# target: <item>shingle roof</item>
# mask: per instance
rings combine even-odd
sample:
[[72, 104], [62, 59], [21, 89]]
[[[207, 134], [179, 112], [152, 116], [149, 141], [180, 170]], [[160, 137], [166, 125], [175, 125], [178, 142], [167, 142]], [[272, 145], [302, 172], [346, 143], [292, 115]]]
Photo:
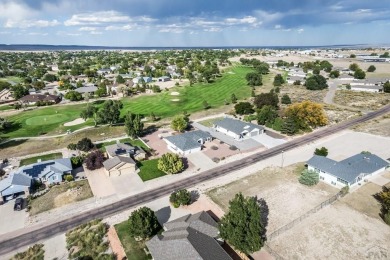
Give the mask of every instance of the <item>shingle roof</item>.
[[216, 239], [218, 235], [217, 223], [205, 212], [203, 211], [193, 215], [187, 215], [178, 219], [169, 222], [164, 225], [166, 229], [162, 234], [154, 237], [146, 243], [154, 259], [159, 260], [198, 259], [223, 260], [232, 258], [222, 249]]
[[63, 159], [58, 159], [39, 162], [21, 167], [14, 172], [17, 174], [24, 174], [33, 178], [41, 178], [51, 172], [57, 173], [61, 173], [67, 172], [72, 170], [72, 166], [71, 161], [69, 158], [61, 158]]
[[121, 155], [126, 154], [130, 152], [130, 150], [134, 150], [136, 148], [132, 146], [124, 143], [118, 143], [116, 144], [110, 145], [105, 147], [107, 153], [112, 157], [116, 156], [117, 155]]
[[12, 185], [16, 185], [30, 187], [31, 183], [31, 178], [25, 175], [21, 174], [10, 174], [8, 177], [0, 181], [0, 192], [1, 192], [6, 189], [10, 186]]
[[99, 89], [95, 86], [83, 86], [85, 87], [80, 87], [75, 89], [76, 92], [81, 93], [89, 93], [97, 91]]
[[166, 141], [167, 140], [183, 151], [185, 151], [201, 147], [201, 144], [197, 141], [201, 139], [212, 138], [212, 136], [208, 133], [200, 130], [196, 130], [196, 131], [187, 132], [183, 134], [165, 137]]
[[224, 119], [214, 122], [214, 125], [218, 126], [239, 135], [240, 134], [246, 130], [246, 131], [250, 132], [256, 129], [262, 130], [263, 128], [262, 126], [256, 125], [248, 122], [244, 122], [239, 120], [228, 118], [224, 118]]
[[377, 85], [354, 85], [352, 86], [351, 87], [351, 88], [364, 89], [373, 89], [382, 90], [383, 88], [383, 86]]
[[390, 163], [373, 154], [358, 154], [353, 156], [339, 162], [333, 160], [325, 157], [321, 156], [314, 155], [307, 163], [307, 164], [324, 171], [328, 173], [344, 180], [350, 183], [354, 183], [357, 177], [362, 173], [369, 174], [389, 165]]
[[119, 156], [115, 156], [103, 162], [103, 165], [106, 170], [110, 170], [121, 163], [124, 163], [135, 164], [135, 162], [131, 157]]

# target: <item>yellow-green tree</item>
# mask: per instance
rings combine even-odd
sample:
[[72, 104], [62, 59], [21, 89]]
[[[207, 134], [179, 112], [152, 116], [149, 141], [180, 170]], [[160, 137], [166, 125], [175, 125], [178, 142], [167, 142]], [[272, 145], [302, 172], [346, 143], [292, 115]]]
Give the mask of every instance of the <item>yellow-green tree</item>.
[[328, 120], [322, 105], [311, 101], [301, 101], [303, 102], [293, 104], [287, 107], [284, 114], [288, 118], [293, 119], [299, 129], [303, 130], [307, 130], [311, 129], [328, 124]]

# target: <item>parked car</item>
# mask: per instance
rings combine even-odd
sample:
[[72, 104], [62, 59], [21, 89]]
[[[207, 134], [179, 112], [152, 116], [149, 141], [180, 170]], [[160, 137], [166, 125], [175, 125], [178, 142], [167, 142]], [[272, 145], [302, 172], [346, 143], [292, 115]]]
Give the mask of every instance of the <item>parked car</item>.
[[26, 205], [25, 201], [26, 202], [24, 198], [18, 198], [15, 200], [14, 209], [15, 211], [19, 211], [25, 208], [25, 203]]

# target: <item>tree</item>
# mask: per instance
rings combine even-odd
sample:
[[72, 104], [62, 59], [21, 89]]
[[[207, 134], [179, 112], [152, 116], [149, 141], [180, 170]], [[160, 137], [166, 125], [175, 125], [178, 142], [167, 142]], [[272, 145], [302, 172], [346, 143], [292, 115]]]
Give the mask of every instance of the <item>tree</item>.
[[176, 131], [183, 132], [186, 128], [187, 130], [188, 124], [188, 117], [184, 115], [178, 115], [180, 116], [176, 116], [171, 122], [171, 128]]
[[248, 83], [249, 86], [261, 86], [262, 84], [262, 75], [260, 73], [254, 72], [250, 72], [246, 74], [246, 79]]
[[92, 141], [91, 140], [91, 139], [85, 137], [78, 141], [78, 143], [76, 145], [77, 149], [84, 152], [87, 152], [94, 148], [94, 145]]
[[271, 106], [267, 105], [265, 106], [264, 106], [259, 110], [258, 111], [257, 116], [257, 120], [258, 124], [263, 125], [270, 123], [272, 124], [278, 116], [278, 114], [275, 108]]
[[21, 85], [22, 84], [18, 84], [12, 87], [13, 94], [13, 97], [18, 100], [19, 99], [23, 97], [24, 96], [28, 95], [29, 93], [28, 89]]
[[376, 68], [374, 65], [370, 65], [367, 70], [367, 72], [375, 72]]
[[311, 186], [316, 185], [319, 181], [319, 175], [317, 172], [310, 170], [305, 169], [301, 174], [298, 179], [298, 181], [302, 184], [309, 186]]
[[340, 72], [337, 70], [333, 70], [335, 71], [331, 71], [329, 75], [331, 78], [338, 78], [340, 76]]
[[105, 159], [104, 156], [103, 152], [100, 150], [95, 150], [93, 151], [87, 155], [84, 162], [85, 162], [87, 169], [91, 170], [95, 170], [103, 167], [103, 163]]
[[281, 103], [284, 104], [291, 104], [291, 100], [289, 96], [287, 95], [289, 94], [284, 94], [281, 99]]
[[129, 232], [132, 237], [137, 238], [144, 240], [153, 236], [161, 229], [161, 227], [156, 216], [154, 211], [147, 207], [143, 207], [132, 212], [129, 218]]
[[95, 91], [95, 95], [99, 96], [97, 97], [102, 97], [107, 95], [107, 88], [105, 87], [100, 87]]
[[100, 123], [107, 123], [111, 125], [116, 123], [119, 121], [120, 117], [120, 111], [123, 106], [122, 102], [118, 100], [112, 101], [114, 100], [107, 100], [103, 103], [103, 107], [98, 111], [97, 116], [97, 121]]
[[0, 116], [0, 132], [4, 132], [2, 131], [6, 130], [11, 127], [12, 124], [7, 120], [8, 119], [2, 118]]
[[286, 117], [291, 119], [295, 122], [295, 126], [296, 126], [298, 130], [309, 130], [310, 128], [314, 128], [319, 126], [323, 126], [327, 124], [328, 120], [322, 105], [311, 101], [304, 101], [299, 103], [295, 103], [286, 108], [284, 113]]
[[264, 234], [265, 228], [262, 219], [262, 214], [265, 214], [265, 209], [262, 209], [259, 204], [256, 197], [249, 197], [245, 198], [242, 193], [238, 193], [229, 203], [229, 208], [228, 213], [223, 216], [219, 224], [220, 236], [236, 249], [246, 254], [248, 254], [260, 250], [264, 243]]
[[121, 84], [125, 83], [126, 82], [124, 78], [120, 75], [119, 74], [116, 78], [116, 83]]
[[95, 106], [91, 104], [87, 104], [86, 108], [80, 112], [80, 117], [86, 121], [89, 118], [94, 118], [95, 123], [95, 127], [97, 125], [96, 114], [98, 110]]
[[354, 54], [350, 54], [350, 58], [356, 58], [356, 55]]
[[240, 102], [234, 106], [236, 113], [240, 115], [250, 114], [254, 113], [253, 105], [251, 103], [247, 102]]
[[385, 53], [379, 56], [381, 58], [389, 58], [390, 56], [389, 52], [384, 52]]
[[269, 92], [271, 93], [262, 93], [256, 96], [254, 100], [254, 104], [256, 107], [261, 109], [262, 107], [268, 105], [277, 108], [278, 106], [278, 102], [279, 102], [277, 94], [273, 93]]
[[135, 114], [129, 113], [125, 116], [125, 126], [127, 135], [131, 137], [132, 138], [136, 138], [142, 134], [143, 129], [144, 125], [142, 121], [141, 122], [141, 117], [139, 114]]
[[366, 73], [362, 70], [361, 69], [357, 69], [354, 73], [354, 78], [359, 79], [364, 79], [366, 77]]
[[177, 191], [176, 191], [171, 194], [169, 200], [170, 200], [170, 204], [171, 202], [175, 208], [177, 208], [181, 205], [189, 205], [191, 202], [191, 194], [188, 190], [184, 189], [182, 189]]
[[280, 86], [285, 82], [281, 74], [277, 74], [274, 78], [273, 85], [276, 86]]
[[237, 98], [234, 93], [232, 94], [231, 95], [231, 101], [234, 105], [237, 101]]
[[57, 76], [53, 74], [45, 74], [45, 76], [43, 78], [44, 81], [53, 82], [58, 80]]
[[325, 78], [321, 75], [314, 75], [306, 79], [305, 85], [308, 90], [320, 90], [328, 88], [327, 82]]
[[355, 71], [359, 69], [359, 65], [355, 63], [351, 63], [353, 64], [350, 64], [349, 68], [351, 71]]
[[316, 148], [314, 154], [320, 156], [324, 156], [325, 158], [328, 154], [328, 149], [325, 147], [321, 147], [323, 148]]
[[387, 81], [383, 86], [383, 91], [386, 93], [390, 93], [390, 81]]
[[82, 94], [76, 91], [70, 90], [72, 91], [67, 92], [64, 97], [69, 100], [72, 101], [79, 101], [83, 99]]
[[6, 171], [0, 168], [0, 178], [4, 176], [6, 172], [4, 172]]
[[165, 153], [158, 161], [157, 168], [162, 171], [168, 174], [175, 174], [180, 172], [185, 169], [184, 168], [184, 164], [182, 160], [177, 154], [171, 153]]
[[202, 103], [202, 104], [204, 108], [205, 110], [206, 108], [206, 110], [210, 108], [210, 106], [206, 100], [205, 99]]
[[5, 89], [10, 89], [12, 86], [9, 82], [5, 81], [1, 81], [0, 79], [0, 91], [4, 90]]

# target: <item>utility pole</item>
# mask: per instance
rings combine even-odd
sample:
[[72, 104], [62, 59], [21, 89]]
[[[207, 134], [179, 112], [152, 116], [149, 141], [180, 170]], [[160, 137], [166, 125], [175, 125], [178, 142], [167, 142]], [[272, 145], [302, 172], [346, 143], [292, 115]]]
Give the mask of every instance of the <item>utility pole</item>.
[[284, 160], [284, 151], [282, 150], [281, 154], [282, 158], [281, 163], [281, 168], [283, 168]]

